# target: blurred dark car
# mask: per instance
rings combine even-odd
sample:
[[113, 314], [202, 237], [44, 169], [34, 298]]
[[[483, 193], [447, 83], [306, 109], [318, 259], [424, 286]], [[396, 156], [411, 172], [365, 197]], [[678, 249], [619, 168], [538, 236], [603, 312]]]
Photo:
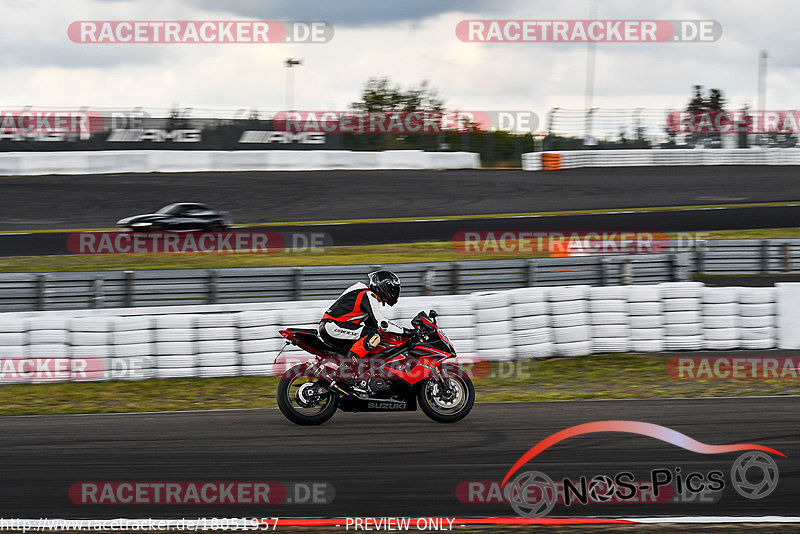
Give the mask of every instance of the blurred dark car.
[[138, 215], [121, 219], [116, 223], [117, 227], [124, 230], [143, 231], [226, 231], [233, 222], [228, 212], [220, 211], [203, 204], [193, 203], [175, 203], [170, 204], [151, 214]]

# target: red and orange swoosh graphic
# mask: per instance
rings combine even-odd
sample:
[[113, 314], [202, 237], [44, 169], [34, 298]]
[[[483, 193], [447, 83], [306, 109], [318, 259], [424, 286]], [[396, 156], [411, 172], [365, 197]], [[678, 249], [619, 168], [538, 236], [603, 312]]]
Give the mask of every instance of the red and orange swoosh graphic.
[[654, 438], [701, 454], [716, 454], [746, 450], [758, 450], [786, 457], [782, 452], [766, 446], [755, 444], [710, 445], [700, 442], [686, 435], [666, 427], [650, 423], [634, 421], [614, 420], [587, 423], [567, 428], [549, 436], [535, 445], [520, 458], [510, 469], [503, 480], [501, 486], [505, 485], [513, 474], [522, 466], [540, 453], [563, 440], [580, 435], [601, 432], [622, 432], [642, 435]]

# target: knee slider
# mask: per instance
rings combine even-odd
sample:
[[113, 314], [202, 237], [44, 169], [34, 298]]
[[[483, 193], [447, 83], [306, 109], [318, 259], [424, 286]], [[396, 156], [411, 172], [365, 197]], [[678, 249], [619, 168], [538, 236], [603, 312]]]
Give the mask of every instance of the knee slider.
[[369, 350], [371, 350], [375, 348], [379, 345], [380, 341], [380, 334], [374, 334], [367, 338], [364, 342], [364, 346]]

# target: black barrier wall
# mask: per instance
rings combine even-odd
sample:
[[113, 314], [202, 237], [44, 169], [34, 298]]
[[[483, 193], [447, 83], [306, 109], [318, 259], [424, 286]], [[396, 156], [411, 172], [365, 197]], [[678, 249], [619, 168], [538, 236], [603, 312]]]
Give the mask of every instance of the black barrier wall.
[[92, 132], [74, 133], [63, 133], [51, 131], [0, 131], [0, 152], [21, 151], [171, 150], [343, 150], [342, 137], [339, 133], [311, 132], [296, 133], [274, 130], [273, 120], [240, 119], [185, 118], [180, 116], [162, 118], [127, 116], [103, 116], [102, 126], [92, 124]]

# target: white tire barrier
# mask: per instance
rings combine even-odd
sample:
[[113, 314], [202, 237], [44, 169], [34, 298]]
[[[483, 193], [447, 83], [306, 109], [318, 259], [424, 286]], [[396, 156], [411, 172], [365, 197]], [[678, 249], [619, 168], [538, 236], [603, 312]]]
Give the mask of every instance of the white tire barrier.
[[592, 351], [595, 353], [603, 353], [626, 352], [631, 349], [631, 341], [625, 337], [612, 337], [608, 338], [600, 338], [592, 340]]
[[521, 345], [516, 348], [515, 354], [517, 359], [544, 358], [548, 358], [556, 355], [554, 345], [552, 342], [543, 342], [545, 343], [540, 343], [525, 345]]
[[663, 325], [663, 318], [659, 315], [643, 315], [639, 316], [629, 316], [629, 324], [631, 329], [644, 329], [661, 328]]
[[133, 357], [141, 357], [153, 355], [153, 347], [148, 343], [140, 343], [138, 344], [132, 344], [116, 345], [111, 348], [114, 357], [124, 358]]
[[238, 362], [238, 354], [234, 352], [210, 352], [208, 353], [201, 353], [198, 357], [198, 363], [201, 367], [236, 366]]
[[774, 315], [776, 311], [775, 303], [758, 303], [756, 304], [740, 304], [739, 309], [739, 314], [743, 317], [757, 317]]
[[740, 337], [739, 328], [732, 327], [734, 328], [715, 328], [705, 329], [703, 333], [704, 338], [708, 341], [729, 341], [736, 342]]
[[694, 311], [699, 311], [701, 308], [700, 300], [696, 298], [666, 298], [664, 301], [664, 310], [667, 312]]
[[667, 351], [701, 350], [701, 349], [705, 348], [705, 343], [702, 335], [689, 335], [687, 336], [665, 336], [665, 347]]
[[[686, 350], [769, 349], [778, 345], [778, 292], [773, 288], [708, 288], [693, 282], [640, 286], [595, 288], [584, 286], [530, 288], [459, 296], [418, 297], [406, 299], [402, 306], [391, 309], [402, 324], [421, 309], [438, 309], [438, 323], [453, 342], [460, 355], [500, 361], [518, 358], [537, 358], [609, 352], [651, 352]], [[183, 313], [181, 308], [102, 310], [76, 312], [76, 317], [64, 312], [10, 313], [0, 323], [0, 358], [96, 358], [106, 370], [100, 379], [136, 379], [159, 377], [266, 375], [282, 369], [272, 365], [280, 349], [285, 348], [284, 355], [304, 358], [309, 356], [296, 346], [287, 346], [278, 331], [289, 326], [316, 328], [326, 304], [316, 300], [267, 304], [272, 308], [231, 312], [192, 306]], [[114, 313], [138, 313], [142, 315], [110, 315]], [[795, 309], [782, 303], [782, 310]]]
[[743, 328], [755, 328], [762, 327], [771, 326], [775, 324], [775, 318], [771, 315], [765, 315], [761, 316], [757, 316], [739, 317], [730, 318], [734, 320], [738, 319], [738, 324]]
[[512, 336], [514, 341], [515, 346], [521, 346], [534, 345], [546, 343], [552, 343], [553, 339], [550, 331], [546, 329], [532, 329], [530, 330], [525, 330], [515, 331]]
[[514, 304], [512, 307], [512, 317], [521, 317], [540, 316], [549, 315], [549, 306], [547, 302], [532, 302], [530, 303], [526, 303]]
[[700, 282], [668, 282], [660, 284], [661, 292], [663, 298], [668, 299], [690, 298], [695, 299], [700, 297], [704, 284]]
[[627, 314], [629, 310], [628, 300], [619, 299], [615, 300], [607, 299], [601, 300], [589, 300], [589, 311], [593, 313], [622, 313]]
[[590, 287], [587, 285], [575, 285], [573, 286], [550, 287], [548, 293], [549, 302], [576, 301], [586, 301]]
[[70, 338], [70, 342], [72, 346], [82, 347], [85, 346], [106, 346], [109, 342], [110, 334], [107, 332], [78, 332], [72, 331]]
[[713, 304], [735, 303], [738, 302], [738, 288], [734, 287], [706, 287], [702, 289], [701, 298], [703, 305]]
[[195, 338], [195, 330], [192, 328], [160, 328], [155, 331], [155, 342], [184, 342], [193, 341]]
[[698, 322], [693, 323], [677, 324], [667, 324], [664, 329], [666, 336], [700, 336], [703, 332], [702, 324]]
[[558, 344], [588, 341], [591, 339], [590, 332], [590, 327], [584, 325], [580, 326], [574, 326], [559, 328], [553, 328], [554, 341]]
[[639, 353], [661, 352], [665, 351], [663, 339], [659, 338], [660, 339], [631, 339], [631, 351]]
[[554, 315], [551, 318], [551, 325], [555, 328], [563, 327], [582, 326], [589, 324], [589, 314], [583, 313], [570, 313], [572, 314]]
[[476, 317], [476, 323], [507, 321], [511, 320], [510, 310], [507, 306], [502, 308], [475, 309]]
[[654, 316], [662, 314], [662, 303], [658, 300], [653, 302], [631, 302], [629, 305], [629, 312], [631, 316]]
[[630, 329], [630, 337], [632, 341], [649, 340], [662, 340], [664, 336], [664, 328], [639, 328], [635, 329]]
[[575, 357], [588, 355], [592, 353], [592, 345], [591, 341], [577, 341], [571, 342], [559, 343], [556, 349], [555, 349], [558, 355], [566, 357]]
[[67, 343], [68, 339], [68, 335], [67, 330], [51, 330], [32, 330], [30, 333], [29, 339], [32, 344], [46, 344], [50, 343], [63, 344]]
[[540, 287], [531, 287], [529, 288], [522, 288], [511, 290], [511, 300], [513, 304], [517, 305], [533, 303], [545, 303], [547, 299], [547, 289]]
[[592, 313], [590, 320], [592, 325], [616, 325], [629, 324], [629, 320], [630, 318], [627, 313], [617, 312], [611, 312], [605, 313]]
[[707, 315], [703, 315], [703, 326], [706, 330], [723, 329], [729, 329], [738, 326], [740, 323], [742, 318], [731, 316]]
[[630, 328], [626, 325], [619, 325], [616, 324], [612, 325], [600, 325], [591, 327], [591, 338], [595, 341], [599, 342], [605, 338], [629, 338], [630, 334]]
[[707, 304], [703, 306], [703, 316], [738, 316], [739, 303], [722, 303], [720, 304]]
[[201, 327], [197, 329], [197, 339], [201, 341], [205, 341], [225, 339], [226, 340], [233, 339], [237, 339], [238, 329], [227, 326], [220, 327], [213, 327], [203, 328]]
[[762, 288], [740, 288], [739, 303], [742, 304], [759, 304], [774, 303], [776, 299], [775, 287], [766, 287]]
[[26, 343], [27, 335], [23, 332], [2, 332], [0, 335], [0, 346], [7, 346], [11, 347], [24, 346]]
[[441, 311], [442, 315], [437, 318], [437, 325], [443, 329], [462, 328], [471, 328], [475, 326], [475, 319], [473, 314], [463, 315], [446, 315]]
[[550, 303], [550, 312], [552, 316], [559, 315], [581, 313], [588, 311], [588, 308], [585, 300], [576, 300], [572, 301], [558, 301]]
[[504, 335], [508, 333], [510, 329], [507, 321], [497, 321], [499, 322], [478, 323], [475, 328], [475, 333], [478, 337], [500, 335]]
[[551, 324], [551, 318], [547, 315], [531, 315], [533, 316], [515, 317], [512, 321], [513, 330], [547, 329]]
[[[661, 289], [657, 284], [652, 286], [629, 286], [628, 291], [628, 301], [631, 303], [660, 303], [661, 299]], [[633, 310], [631, 310], [631, 314], [634, 315]], [[647, 313], [642, 313], [641, 315], [649, 314]]]
[[523, 288], [511, 291], [513, 340], [514, 344], [515, 357], [519, 359], [551, 357], [555, 355], [555, 351], [551, 326], [553, 322], [549, 312], [550, 304], [547, 300], [548, 294], [548, 288]]

